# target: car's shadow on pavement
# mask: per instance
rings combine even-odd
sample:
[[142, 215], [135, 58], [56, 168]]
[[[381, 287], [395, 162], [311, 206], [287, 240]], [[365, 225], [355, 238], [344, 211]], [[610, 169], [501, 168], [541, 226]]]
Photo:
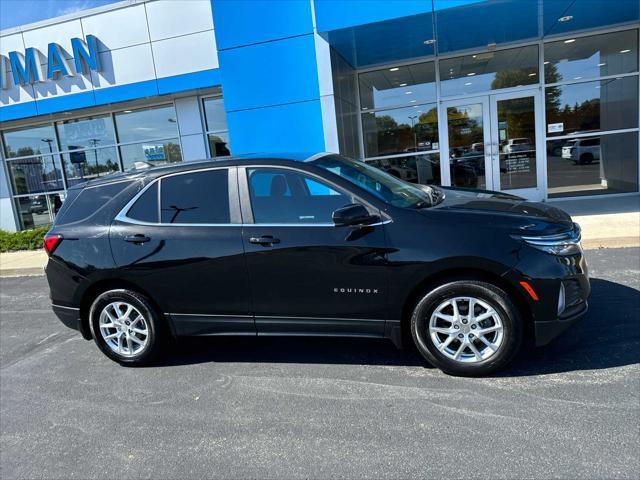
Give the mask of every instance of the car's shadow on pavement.
[[[592, 279], [592, 290], [589, 313], [548, 346], [536, 349], [527, 349], [505, 370], [496, 375], [502, 377], [539, 375], [580, 370], [602, 369], [640, 363], [640, 292], [630, 287], [600, 279]], [[277, 363], [378, 365], [429, 367], [413, 347], [397, 350], [388, 340], [322, 337], [202, 337], [181, 339], [175, 342], [171, 352], [158, 366], [171, 366], [215, 362]]]

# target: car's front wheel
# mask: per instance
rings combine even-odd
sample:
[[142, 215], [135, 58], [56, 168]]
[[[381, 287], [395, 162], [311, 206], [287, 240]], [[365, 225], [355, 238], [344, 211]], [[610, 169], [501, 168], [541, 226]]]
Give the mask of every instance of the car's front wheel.
[[446, 373], [454, 375], [471, 376], [487, 375], [505, 366], [515, 355], [520, 347], [522, 336], [522, 321], [520, 313], [504, 291], [496, 286], [485, 282], [470, 280], [461, 280], [444, 284], [425, 294], [415, 306], [411, 320], [411, 330], [414, 341], [421, 354], [431, 363]]
[[162, 325], [160, 317], [147, 298], [136, 292], [125, 289], [115, 289], [103, 293], [95, 299], [90, 309], [89, 317], [94, 340], [104, 354], [123, 365], [129, 365], [134, 366], [148, 364], [157, 354], [160, 347], [162, 332]]

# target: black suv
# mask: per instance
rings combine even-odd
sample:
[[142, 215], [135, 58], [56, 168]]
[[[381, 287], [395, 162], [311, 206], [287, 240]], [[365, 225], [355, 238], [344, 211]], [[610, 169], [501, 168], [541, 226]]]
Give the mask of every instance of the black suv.
[[71, 189], [44, 243], [50, 257], [46, 269], [54, 311], [63, 322], [94, 341], [108, 357], [126, 365], [147, 363], [162, 350], [162, 340], [170, 336], [239, 335], [303, 335], [385, 337], [399, 346], [411, 340], [426, 359], [447, 373], [481, 376], [506, 365], [525, 341], [546, 344], [586, 311], [590, 287], [580, 241], [579, 227], [560, 209], [496, 192], [413, 185], [364, 163], [327, 153], [310, 156], [251, 156], [181, 164], [116, 174]]

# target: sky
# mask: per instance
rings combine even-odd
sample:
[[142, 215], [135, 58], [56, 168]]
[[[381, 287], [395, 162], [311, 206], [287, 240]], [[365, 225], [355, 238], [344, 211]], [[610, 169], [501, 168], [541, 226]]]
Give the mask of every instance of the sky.
[[0, 0], [0, 30], [35, 22], [58, 16], [74, 13], [79, 11], [114, 3], [121, 0]]

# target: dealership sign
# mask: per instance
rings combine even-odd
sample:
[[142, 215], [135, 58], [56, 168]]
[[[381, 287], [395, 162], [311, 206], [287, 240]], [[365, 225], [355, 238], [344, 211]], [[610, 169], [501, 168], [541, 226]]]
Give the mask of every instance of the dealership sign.
[[[65, 55], [65, 50], [56, 43], [49, 43], [47, 49], [47, 56], [43, 59], [43, 53], [32, 47], [26, 49], [24, 53], [16, 51], [9, 51], [7, 56], [0, 56], [0, 82], [3, 89], [9, 89], [9, 80], [12, 79], [14, 85], [22, 85], [58, 79], [62, 77], [70, 77], [82, 73], [87, 74], [90, 70], [99, 71], [100, 67], [96, 37], [92, 35], [86, 35], [86, 42], [80, 38], [71, 38], [72, 54], [75, 70], [72, 70], [70, 64]], [[42, 71], [41, 65], [46, 63], [47, 69], [46, 79]]]

